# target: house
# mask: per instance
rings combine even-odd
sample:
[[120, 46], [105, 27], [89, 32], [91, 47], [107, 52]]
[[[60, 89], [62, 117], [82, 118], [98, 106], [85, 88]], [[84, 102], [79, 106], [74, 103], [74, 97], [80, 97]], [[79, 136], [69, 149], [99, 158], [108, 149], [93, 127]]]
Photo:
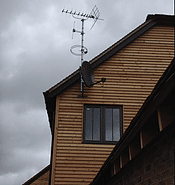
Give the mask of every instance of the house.
[[107, 79], [105, 83], [99, 83], [90, 88], [85, 86], [84, 91], [85, 98], [81, 98], [80, 75], [80, 68], [66, 78], [45, 92], [44, 93], [45, 100], [52, 136], [52, 141], [50, 170], [49, 185], [60, 184], [77, 184], [90, 184], [96, 176], [106, 160], [111, 154], [116, 145], [120, 144], [122, 136], [145, 101], [152, 91], [157, 82], [171, 62], [174, 56], [174, 16], [162, 15], [148, 15], [145, 22], [123, 38], [100, 54], [89, 62], [94, 71], [95, 81], [99, 81], [102, 77]]

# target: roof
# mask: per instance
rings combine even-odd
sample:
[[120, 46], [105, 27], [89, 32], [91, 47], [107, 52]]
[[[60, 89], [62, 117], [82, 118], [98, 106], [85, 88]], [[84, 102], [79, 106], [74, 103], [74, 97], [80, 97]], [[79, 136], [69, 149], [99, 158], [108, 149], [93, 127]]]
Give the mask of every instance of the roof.
[[120, 140], [114, 148], [113, 150], [96, 176], [91, 184], [92, 185], [97, 185], [99, 181], [104, 175], [114, 159], [116, 159], [116, 156], [120, 155], [121, 152], [125, 149], [128, 144], [135, 136], [149, 118], [157, 109], [164, 100], [168, 97], [172, 98], [175, 94], [175, 89], [174, 91], [175, 85], [175, 58], [174, 58], [171, 63], [162, 76], [159, 80], [152, 92], [148, 97], [137, 114], [133, 119], [131, 123], [123, 135]]
[[47, 166], [35, 175], [27, 181], [24, 183], [22, 184], [25, 185], [29, 185], [35, 181], [43, 175], [50, 170], [50, 165]]
[[[132, 42], [137, 38], [143, 34], [148, 30], [154, 26], [157, 25], [173, 25], [174, 27], [174, 16], [172, 15], [159, 15], [155, 14], [157, 15], [148, 15], [145, 22], [139, 26], [127, 35], [117, 42], [115, 43], [97, 56], [90, 61], [90, 63], [93, 69], [97, 68], [100, 65], [115, 54]], [[52, 131], [53, 113], [55, 109], [55, 100], [56, 96], [63, 92], [65, 90], [77, 81], [80, 80], [80, 69], [78, 69], [75, 71], [67, 77], [51, 88], [42, 94], [44, 94], [44, 96], [47, 110], [51, 129]]]

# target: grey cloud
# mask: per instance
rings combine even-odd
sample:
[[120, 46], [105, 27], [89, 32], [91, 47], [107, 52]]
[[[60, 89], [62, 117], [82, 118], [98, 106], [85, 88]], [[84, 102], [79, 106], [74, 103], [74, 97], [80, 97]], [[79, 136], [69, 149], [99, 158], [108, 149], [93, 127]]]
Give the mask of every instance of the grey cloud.
[[[48, 160], [49, 156], [50, 136], [49, 138], [50, 133], [49, 126], [47, 122], [46, 112], [36, 110], [29, 111], [21, 116], [17, 115], [13, 110], [13, 106], [9, 106], [12, 108], [8, 111], [12, 114], [7, 117], [3, 116], [0, 123], [1, 127], [0, 131], [1, 151], [1, 155], [0, 162], [1, 166], [0, 171], [0, 175], [8, 173], [17, 173], [23, 171], [23, 169], [34, 168], [36, 163], [41, 166], [43, 162]], [[6, 108], [10, 107], [6, 104], [3, 104], [0, 108], [1, 113], [6, 112]], [[47, 127], [43, 127], [43, 125], [48, 125]], [[1, 114], [4, 115], [6, 114]]]

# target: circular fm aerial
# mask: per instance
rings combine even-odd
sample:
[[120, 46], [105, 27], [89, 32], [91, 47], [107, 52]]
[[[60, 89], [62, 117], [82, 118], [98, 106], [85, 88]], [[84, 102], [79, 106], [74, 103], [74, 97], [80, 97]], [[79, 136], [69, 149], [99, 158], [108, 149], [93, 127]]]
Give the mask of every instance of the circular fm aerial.
[[83, 47], [80, 45], [76, 45], [72, 46], [70, 50], [72, 54], [73, 54], [77, 56], [81, 56], [83, 54], [84, 55], [88, 53], [88, 49], [84, 46]]

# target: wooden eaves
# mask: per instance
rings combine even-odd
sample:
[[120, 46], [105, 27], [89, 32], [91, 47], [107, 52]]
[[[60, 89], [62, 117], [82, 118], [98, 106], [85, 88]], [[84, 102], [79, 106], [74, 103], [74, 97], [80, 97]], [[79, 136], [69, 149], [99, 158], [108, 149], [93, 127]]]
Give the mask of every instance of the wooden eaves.
[[[175, 104], [173, 98], [175, 95], [175, 58], [174, 58], [171, 63], [162, 76], [156, 85], [152, 92], [148, 97], [135, 117], [134, 117], [129, 126], [117, 144], [114, 148], [110, 155], [105, 162], [91, 184], [89, 185], [98, 185], [100, 180], [104, 177], [107, 172], [109, 172], [109, 171], [111, 164], [113, 164], [117, 157], [119, 157], [121, 154], [130, 143], [136, 135], [142, 128], [143, 126], [148, 120], [153, 113], [157, 111], [158, 108], [165, 99], [166, 98], [171, 95], [173, 107]], [[172, 116], [171, 125], [175, 121], [175, 117], [173, 114]]]
[[[90, 63], [93, 69], [97, 68], [100, 65], [115, 54], [132, 42], [151, 28], [156, 25], [170, 25], [174, 24], [174, 16], [168, 15], [159, 15], [155, 14], [157, 15], [148, 15], [145, 22], [139, 26], [127, 35], [107, 49], [97, 56], [90, 61]], [[51, 131], [52, 132], [54, 125], [54, 117], [55, 105], [56, 99], [55, 101], [56, 96], [65, 90], [77, 81], [80, 80], [80, 69], [78, 69], [75, 71], [67, 77], [57, 84], [45, 92], [43, 92], [45, 100], [46, 107], [49, 119]]]

